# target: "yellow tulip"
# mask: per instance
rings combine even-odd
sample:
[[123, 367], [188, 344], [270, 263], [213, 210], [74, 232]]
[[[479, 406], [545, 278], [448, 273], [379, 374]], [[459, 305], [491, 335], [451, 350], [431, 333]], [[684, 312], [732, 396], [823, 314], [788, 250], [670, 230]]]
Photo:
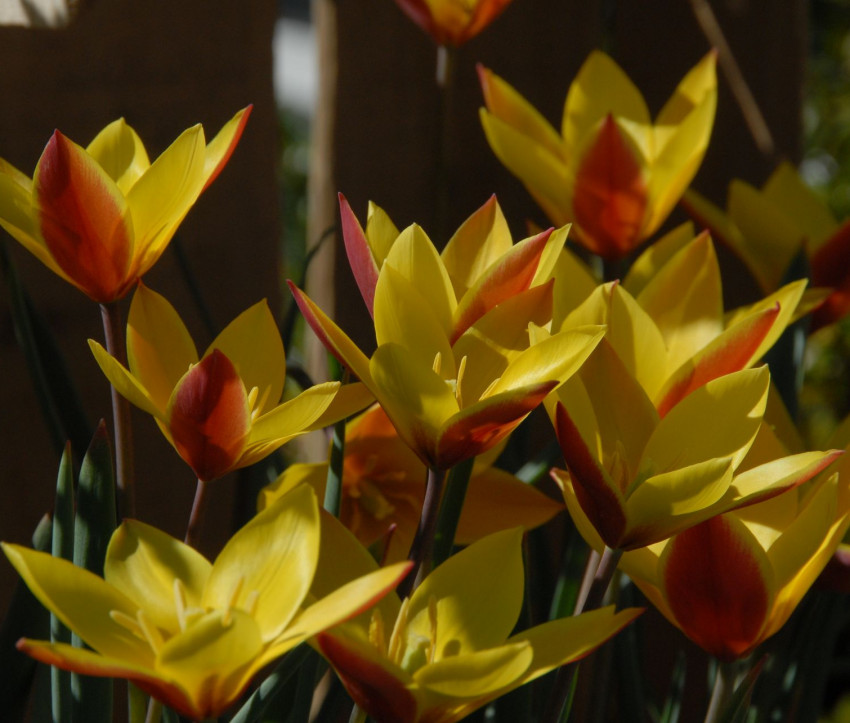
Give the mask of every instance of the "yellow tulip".
[[850, 522], [850, 492], [845, 475], [847, 469], [846, 456], [840, 461], [840, 473], [822, 477], [772, 499], [711, 519], [663, 542], [624, 554], [619, 565], [668, 620], [709, 653], [724, 661], [746, 656], [782, 627], [833, 554]]
[[0, 225], [51, 270], [98, 302], [107, 303], [123, 297], [156, 262], [201, 192], [214, 180], [232, 154], [250, 112], [250, 106], [236, 114], [207, 145], [200, 124], [184, 131], [161, 156], [151, 163], [139, 136], [122, 118], [106, 126], [84, 150], [57, 130], [48, 142], [31, 179], [0, 158]]
[[581, 324], [607, 324], [606, 338], [631, 376], [635, 378], [663, 417], [686, 396], [710, 380], [756, 364], [799, 313], [806, 281], [799, 281], [786, 285], [758, 302], [729, 312], [724, 311], [720, 271], [713, 244], [706, 233], [693, 239], [689, 225], [685, 224], [654, 244], [637, 259], [623, 282], [601, 285], [583, 302], [574, 307], [574, 299], [558, 293], [558, 286], [571, 287], [571, 278], [557, 275], [552, 330], [565, 329]]
[[132, 403], [153, 416], [165, 436], [201, 480], [207, 481], [260, 460], [284, 443], [311, 430], [332, 403], [340, 385], [335, 382], [316, 385], [289, 401], [279, 404], [285, 381], [285, 356], [279, 332], [265, 300], [244, 311], [219, 334], [199, 360], [193, 340], [173, 307], [161, 296], [140, 284], [132, 300], [127, 327], [128, 370], [109, 354], [99, 343], [89, 339], [89, 344], [102, 371], [117, 390]]
[[465, 0], [461, 2], [454, 0], [396, 0], [397, 5], [418, 25], [433, 37], [437, 44], [459, 46], [475, 36], [499, 15], [512, 0]]
[[[383, 559], [394, 561], [407, 557], [418, 524], [425, 492], [426, 470], [421, 461], [400, 438], [382, 408], [377, 405], [348, 423], [346, 430], [340, 519], [355, 535], [361, 543], [368, 546], [385, 538], [388, 546]], [[456, 537], [457, 544], [464, 545], [498, 530], [522, 525], [526, 530], [543, 524], [563, 509], [563, 505], [506, 472], [491, 466], [493, 454], [477, 458], [469, 484]], [[299, 484], [309, 484], [323, 498], [327, 474], [327, 463], [290, 465], [276, 480], [261, 491], [258, 502], [260, 510]]]
[[555, 620], [511, 635], [520, 612], [525, 587], [521, 547], [521, 530], [515, 529], [489, 535], [455, 555], [427, 576], [411, 596], [403, 601], [389, 594], [369, 618], [363, 617], [318, 635], [318, 648], [333, 666], [356, 703], [379, 723], [453, 723], [494, 699], [562, 665], [584, 657], [624, 627], [643, 611], [630, 608], [615, 614], [613, 606], [569, 618]]
[[410, 567], [404, 563], [377, 570], [356, 578], [318, 600], [310, 594], [319, 557], [320, 529], [318, 506], [313, 491], [304, 486], [276, 502], [237, 532], [212, 563], [187, 545], [144, 523], [126, 519], [113, 535], [106, 553], [103, 579], [62, 559], [14, 545], [2, 544], [3, 550], [36, 597], [92, 649], [25, 639], [19, 640], [18, 649], [43, 662], [88, 675], [125, 678], [183, 715], [199, 721], [222, 713], [240, 697], [252, 678], [269, 663], [317, 633], [365, 610], [394, 587]]
[[[548, 279], [566, 237], [567, 229], [542, 234], [522, 241], [496, 256], [459, 299], [446, 264], [422, 229], [415, 225], [404, 230], [393, 242], [375, 278], [374, 288], [367, 279], [360, 288], [373, 289], [373, 311], [378, 347], [370, 359], [301, 291], [289, 283], [302, 313], [327, 348], [362, 381], [377, 398], [405, 442], [429, 468], [448, 469], [463, 460], [481, 454], [503, 440], [551, 390], [572, 374], [603, 335], [599, 326], [565, 330], [538, 344], [529, 346], [528, 324], [548, 324], [551, 317], [551, 282], [539, 283]], [[375, 263], [365, 240], [351, 265]], [[478, 252], [465, 248], [457, 256], [469, 259]]]
[[831, 293], [812, 315], [815, 329], [833, 323], [847, 314], [850, 307], [850, 218], [840, 225], [825, 204], [805, 185], [792, 165], [782, 162], [759, 191], [742, 180], [735, 180], [729, 185], [726, 213], [692, 190], [687, 190], [682, 203], [694, 218], [711, 230], [714, 237], [724, 243], [736, 253], [748, 268], [765, 294], [774, 291], [787, 276], [797, 254], [806, 253], [814, 286], [831, 288]]
[[480, 115], [489, 144], [502, 163], [520, 179], [551, 221], [557, 225], [573, 222], [579, 242], [593, 252], [611, 260], [623, 257], [660, 227], [696, 173], [704, 156], [713, 124], [717, 94], [714, 52], [710, 53], [684, 77], [653, 123], [641, 93], [612, 59], [598, 50], [589, 55], [570, 87], [565, 104], [560, 134], [512, 87], [484, 67], [479, 72], [486, 105]]

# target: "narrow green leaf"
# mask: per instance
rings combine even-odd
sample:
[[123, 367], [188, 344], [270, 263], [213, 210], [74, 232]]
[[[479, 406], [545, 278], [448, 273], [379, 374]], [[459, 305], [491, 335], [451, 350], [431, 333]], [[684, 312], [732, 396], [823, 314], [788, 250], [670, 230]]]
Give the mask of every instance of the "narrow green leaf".
[[[116, 525], [115, 488], [111, 451], [105, 424], [101, 421], [82, 463], [77, 494], [77, 511], [75, 523], [73, 560], [76, 565], [102, 576], [107, 545]], [[74, 720], [89, 723], [107, 723], [112, 720], [113, 683], [111, 679], [88, 677], [72, 673], [71, 685], [74, 702]], [[74, 634], [71, 643], [79, 648], [85, 644]]]
[[338, 421], [334, 426], [333, 430], [327, 475], [327, 480], [323, 505], [329, 513], [338, 518], [340, 513], [343, 487], [343, 472], [345, 445], [346, 419]]
[[278, 697], [289, 680], [308, 658], [312, 651], [306, 644], [301, 644], [286, 655], [272, 672], [248, 699], [229, 723], [258, 723], [265, 720], [266, 711]]
[[435, 537], [433, 555], [433, 567], [435, 568], [448, 559], [451, 554], [459, 521], [474, 463], [475, 458], [473, 457], [461, 462], [451, 469], [448, 475], [444, 494], [440, 506]]
[[687, 660], [684, 651], [680, 649], [677, 653], [675, 664], [671, 675], [669, 691], [661, 715], [659, 719], [659, 723], [678, 723], [681, 712], [687, 668]]
[[720, 723], [746, 723], [748, 717], [753, 690], [756, 682], [766, 661], [766, 657], [762, 657], [756, 664], [752, 666], [744, 678], [736, 688], [722, 712], [719, 718]]
[[[59, 469], [52, 527], [52, 556], [72, 561], [74, 550], [74, 502], [73, 475], [70, 443], [67, 443], [61, 460]], [[71, 673], [55, 666], [51, 666], [51, 704], [54, 723], [70, 723], [72, 714]], [[53, 643], [71, 644], [71, 631], [51, 612], [50, 619], [50, 638]]]

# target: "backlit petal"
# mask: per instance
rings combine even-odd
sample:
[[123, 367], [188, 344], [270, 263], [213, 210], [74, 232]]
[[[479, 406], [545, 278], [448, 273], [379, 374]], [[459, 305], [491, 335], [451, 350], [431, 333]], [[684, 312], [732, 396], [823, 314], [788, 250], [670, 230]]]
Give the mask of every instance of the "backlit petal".
[[364, 301], [371, 315], [374, 316], [374, 296], [378, 275], [378, 265], [372, 254], [371, 248], [364, 232], [345, 197], [340, 192], [339, 201], [342, 234], [346, 252], [352, 272]]
[[136, 406], [160, 420], [165, 420], [166, 412], [165, 407], [160, 407], [149, 392], [142, 386], [138, 379], [134, 376], [102, 347], [98, 342], [90, 339], [88, 343], [96, 361], [107, 378], [120, 394]]
[[142, 142], [135, 130], [121, 118], [109, 124], [99, 132], [86, 149], [88, 153], [104, 170], [115, 183], [124, 195], [150, 166], [149, 158]]
[[252, 110], [254, 106], [250, 105], [235, 114], [221, 129], [217, 135], [207, 144], [205, 151], [203, 174], [205, 179], [204, 188], [205, 190], [215, 179], [229, 160], [240, 138]]

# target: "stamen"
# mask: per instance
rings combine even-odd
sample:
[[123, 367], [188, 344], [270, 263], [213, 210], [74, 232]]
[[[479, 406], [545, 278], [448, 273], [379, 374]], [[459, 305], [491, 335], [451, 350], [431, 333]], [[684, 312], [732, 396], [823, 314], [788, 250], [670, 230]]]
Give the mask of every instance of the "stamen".
[[499, 381], [501, 377], [497, 377], [489, 384], [481, 395], [480, 399], [484, 399], [488, 397], [491, 391]]
[[437, 601], [435, 595], [430, 595], [428, 602], [428, 612], [430, 628], [431, 632], [428, 653], [428, 662], [433, 663], [435, 659], [437, 644]]
[[432, 369], [437, 375], [441, 375], [441, 364], [442, 360], [441, 356], [441, 352], [437, 352], [433, 362]]
[[144, 611], [140, 609], [137, 613], [137, 621], [148, 643], [154, 652], [158, 653], [162, 646], [164, 641], [157, 627], [151, 623]]
[[466, 367], [467, 361], [467, 356], [465, 354], [460, 362], [457, 374], [456, 387], [456, 397], [458, 404], [461, 409], [463, 408], [462, 393], [462, 382]]
[[140, 639], [146, 640], [144, 632], [139, 625], [136, 619], [118, 610], [111, 610], [109, 613], [109, 617], [117, 624], [124, 628]]
[[259, 388], [256, 386], [252, 387], [247, 396], [248, 406], [253, 416], [256, 411], [255, 406], [259, 392]]
[[182, 582], [179, 578], [175, 578], [173, 584], [173, 589], [176, 613], [181, 632], [185, 632], [187, 625], [187, 605], [185, 588]]
[[244, 605], [245, 612], [253, 616], [259, 596], [259, 590], [252, 590], [246, 597]]
[[388, 657], [392, 662], [400, 663], [405, 647], [402, 638], [406, 632], [408, 613], [410, 598], [405, 598], [401, 605], [390, 639], [388, 651]]
[[368, 637], [370, 641], [380, 653], [384, 654], [387, 650], [384, 619], [379, 609], [373, 608], [370, 621]]

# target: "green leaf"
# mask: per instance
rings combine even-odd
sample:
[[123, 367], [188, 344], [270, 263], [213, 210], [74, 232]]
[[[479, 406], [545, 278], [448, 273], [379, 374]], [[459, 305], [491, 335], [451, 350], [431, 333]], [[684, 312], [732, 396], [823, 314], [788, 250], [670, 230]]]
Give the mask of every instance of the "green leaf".
[[[73, 475], [70, 443], [67, 443], [62, 457], [59, 469], [52, 527], [52, 556], [66, 560], [72, 560], [74, 551], [74, 502]], [[71, 672], [51, 666], [51, 704], [54, 723], [70, 723], [72, 718]], [[51, 612], [50, 617], [50, 642], [71, 644], [71, 631]]]
[[276, 700], [292, 676], [302, 665], [313, 651], [305, 644], [301, 644], [286, 655], [272, 672], [248, 699], [229, 723], [259, 723], [266, 720], [266, 712]]

